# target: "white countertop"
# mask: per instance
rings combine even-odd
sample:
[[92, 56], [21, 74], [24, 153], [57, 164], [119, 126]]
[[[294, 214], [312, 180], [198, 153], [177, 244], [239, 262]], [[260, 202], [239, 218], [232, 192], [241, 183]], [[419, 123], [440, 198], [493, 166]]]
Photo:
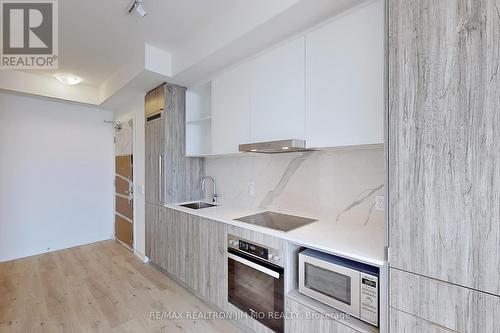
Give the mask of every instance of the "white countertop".
[[367, 226], [346, 222], [340, 223], [323, 219], [287, 232], [284, 232], [234, 220], [234, 219], [266, 211], [261, 209], [253, 209], [233, 207], [225, 205], [221, 205], [197, 210], [179, 206], [181, 204], [167, 204], [165, 207], [239, 227], [248, 229], [284, 239], [302, 246], [326, 252], [343, 257], [381, 267], [385, 265], [384, 232], [383, 228]]

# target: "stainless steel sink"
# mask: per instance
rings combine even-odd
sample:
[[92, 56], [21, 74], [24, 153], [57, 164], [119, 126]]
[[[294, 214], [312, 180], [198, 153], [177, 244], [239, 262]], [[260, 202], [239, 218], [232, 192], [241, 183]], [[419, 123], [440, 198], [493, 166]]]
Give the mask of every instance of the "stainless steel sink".
[[216, 205], [203, 202], [195, 202], [193, 203], [183, 204], [179, 206], [184, 207], [192, 209], [199, 209], [213, 207], [218, 205]]

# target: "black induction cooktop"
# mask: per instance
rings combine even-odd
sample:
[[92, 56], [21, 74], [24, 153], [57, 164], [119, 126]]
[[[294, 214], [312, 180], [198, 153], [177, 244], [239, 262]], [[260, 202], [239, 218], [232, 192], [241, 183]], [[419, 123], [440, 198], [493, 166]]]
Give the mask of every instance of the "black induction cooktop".
[[273, 229], [285, 232], [292, 230], [311, 223], [318, 220], [298, 216], [283, 214], [269, 211], [265, 211], [265, 212], [234, 219], [238, 221]]

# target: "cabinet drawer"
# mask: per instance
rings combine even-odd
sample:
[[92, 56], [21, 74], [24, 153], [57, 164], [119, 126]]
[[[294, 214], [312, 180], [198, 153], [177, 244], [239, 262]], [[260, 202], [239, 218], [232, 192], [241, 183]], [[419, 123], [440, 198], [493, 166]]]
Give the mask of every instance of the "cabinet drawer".
[[449, 333], [456, 332], [431, 323], [427, 321], [397, 310], [395, 309], [390, 309], [390, 333]]
[[[390, 273], [390, 307], [397, 309], [452, 330], [471, 333], [480, 332], [500, 332], [500, 323], [498, 319], [500, 315], [500, 297], [484, 293], [474, 290], [391, 268]], [[404, 331], [394, 331], [399, 333]]]
[[285, 325], [287, 333], [301, 333], [305, 332], [326, 333], [359, 333], [359, 332], [334, 320], [329, 318], [321, 319], [321, 314], [310, 308], [287, 297], [286, 302], [286, 310], [287, 314], [290, 314], [290, 319], [287, 319]]

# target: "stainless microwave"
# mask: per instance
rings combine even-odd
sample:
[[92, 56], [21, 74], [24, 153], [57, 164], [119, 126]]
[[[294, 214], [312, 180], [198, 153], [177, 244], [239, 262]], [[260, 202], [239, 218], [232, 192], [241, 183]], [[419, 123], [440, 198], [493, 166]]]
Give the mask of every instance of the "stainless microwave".
[[331, 255], [310, 249], [307, 249], [299, 253], [299, 292], [344, 312], [359, 319], [375, 326], [379, 326], [379, 269], [375, 267], [343, 258]]

